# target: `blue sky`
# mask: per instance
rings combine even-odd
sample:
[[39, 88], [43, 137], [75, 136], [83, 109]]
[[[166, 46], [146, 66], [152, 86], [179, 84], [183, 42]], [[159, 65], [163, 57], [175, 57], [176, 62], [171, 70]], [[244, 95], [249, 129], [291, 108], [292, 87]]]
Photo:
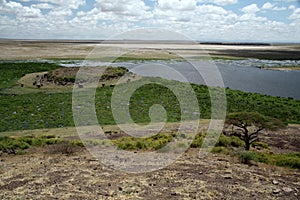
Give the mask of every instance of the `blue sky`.
[[183, 0], [72, 0], [0, 0], [0, 38], [45, 39], [110, 39], [113, 35], [120, 34], [134, 29], [147, 28], [165, 29], [181, 33], [194, 40], [205, 41], [259, 42], [295, 42], [300, 43], [300, 0]]

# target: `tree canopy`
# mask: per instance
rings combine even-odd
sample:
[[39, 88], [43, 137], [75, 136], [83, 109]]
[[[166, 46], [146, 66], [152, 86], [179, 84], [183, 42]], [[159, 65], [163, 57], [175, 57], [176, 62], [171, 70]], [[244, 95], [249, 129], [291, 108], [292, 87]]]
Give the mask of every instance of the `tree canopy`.
[[245, 150], [249, 150], [252, 143], [258, 141], [258, 135], [261, 131], [266, 130], [276, 130], [285, 127], [285, 123], [284, 125], [280, 120], [270, 117], [262, 115], [256, 112], [240, 112], [238, 113], [232, 113], [227, 115], [226, 120], [226, 124], [233, 125], [233, 127], [229, 135], [233, 135], [237, 136], [242, 139], [245, 143]]

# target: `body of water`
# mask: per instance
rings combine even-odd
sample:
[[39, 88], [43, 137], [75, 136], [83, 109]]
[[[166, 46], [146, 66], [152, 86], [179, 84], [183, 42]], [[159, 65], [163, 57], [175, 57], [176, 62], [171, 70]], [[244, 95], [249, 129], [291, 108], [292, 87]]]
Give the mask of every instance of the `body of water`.
[[[292, 70], [271, 70], [258, 68], [264, 66], [291, 66], [300, 65], [300, 61], [270, 61], [264, 60], [251, 59], [247, 60], [235, 60], [199, 61], [194, 61], [193, 64], [198, 68], [198, 72], [194, 66], [187, 62], [169, 61], [120, 62], [109, 64], [115, 66], [124, 66], [133, 72], [145, 76], [153, 76], [182, 81], [181, 79], [165, 71], [163, 66], [167, 66], [177, 71], [185, 77], [189, 82], [199, 84], [207, 84], [201, 76], [203, 74], [207, 74], [207, 71], [210, 71], [210, 67], [216, 66], [222, 78], [225, 87], [228, 87], [232, 89], [275, 96], [286, 97], [291, 97], [300, 100], [300, 71], [298, 70], [290, 71]], [[78, 63], [61, 63], [65, 66], [78, 66], [82, 65], [87, 66], [91, 66], [108, 65], [109, 63], [98, 62], [78, 61]], [[210, 78], [214, 78], [214, 74], [212, 74]]]
[[[182, 61], [134, 61], [110, 63], [95, 61], [68, 61], [54, 61], [65, 67], [84, 66], [122, 66], [126, 67], [131, 71], [137, 74], [145, 76], [153, 76], [182, 81], [182, 78], [173, 73], [169, 73], [166, 67], [178, 72], [180, 74], [184, 76], [186, 80], [192, 83], [210, 85], [201, 75], [209, 74], [209, 79], [219, 79], [216, 69], [221, 76], [224, 86], [232, 89], [275, 96], [286, 97], [291, 97], [300, 100], [300, 70], [281, 70], [283, 71], [275, 70], [262, 69], [259, 67], [271, 66], [269, 67], [292, 66], [300, 66], [300, 61], [282, 60], [267, 60], [248, 59], [244, 60], [227, 60], [205, 61], [193, 61], [194, 67], [191, 63]], [[199, 69], [197, 71], [194, 66]]]

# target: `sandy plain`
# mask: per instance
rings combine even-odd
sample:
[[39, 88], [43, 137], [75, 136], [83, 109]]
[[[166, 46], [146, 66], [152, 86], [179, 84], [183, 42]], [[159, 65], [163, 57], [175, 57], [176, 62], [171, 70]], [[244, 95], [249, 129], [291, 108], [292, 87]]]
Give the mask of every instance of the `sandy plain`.
[[84, 59], [88, 57], [107, 58], [116, 57], [114, 58], [122, 57], [138, 59], [161, 59], [196, 58], [218, 57], [227, 59], [246, 58], [275, 59], [294, 59], [300, 60], [300, 45], [283, 44], [281, 45], [256, 45], [226, 44], [228, 45], [214, 44], [186, 43], [156, 42], [131, 42], [121, 41], [117, 42], [101, 41], [96, 42], [80, 41], [41, 41], [7, 40], [0, 40], [0, 45], [1, 51], [0, 56], [0, 60], [22, 60], [53, 59]]

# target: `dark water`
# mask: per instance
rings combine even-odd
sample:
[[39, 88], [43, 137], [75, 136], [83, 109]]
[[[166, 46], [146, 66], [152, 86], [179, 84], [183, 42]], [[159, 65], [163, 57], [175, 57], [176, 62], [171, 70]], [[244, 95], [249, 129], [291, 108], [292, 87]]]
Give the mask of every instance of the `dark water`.
[[[283, 71], [262, 69], [254, 67], [246, 66], [241, 66], [233, 64], [226, 64], [218, 63], [215, 65], [220, 73], [225, 87], [228, 87], [232, 89], [275, 96], [288, 97], [292, 97], [300, 100], [300, 71]], [[191, 64], [184, 62], [179, 62], [175, 63], [165, 63], [169, 66], [176, 70], [183, 75], [190, 82], [198, 84], [202, 84], [211, 85], [206, 83], [204, 79], [194, 68]], [[163, 71], [156, 70], [156, 72], [152, 72], [151, 68], [151, 64], [149, 64], [149, 70], [145, 69], [139, 69], [135, 70], [136, 65], [127, 65], [127, 67], [133, 71], [141, 75], [148, 76], [158, 76], [164, 78], [170, 79], [181, 80], [176, 78], [168, 73], [163, 73]], [[209, 67], [205, 67], [202, 69], [200, 63], [200, 74], [204, 71], [209, 71], [210, 63]], [[213, 71], [209, 78], [214, 78], [215, 71]]]
[[[194, 61], [194, 66], [187, 62], [169, 61], [152, 61], [142, 62], [144, 61], [110, 63], [90, 61], [55, 61], [64, 66], [70, 67], [75, 66], [106, 66], [110, 65], [115, 66], [124, 66], [133, 72], [145, 76], [153, 76], [182, 81], [187, 81], [198, 84], [213, 85], [228, 87], [232, 89], [275, 96], [290, 97], [300, 100], [300, 70], [288, 71], [289, 70], [284, 71], [270, 70], [257, 68], [257, 67], [272, 66], [296, 66], [300, 65], [300, 61], [292, 61], [288, 60], [280, 61], [260, 60], [254, 59], [249, 59], [247, 60], [218, 60], [213, 62], [211, 61]], [[195, 70], [195, 65], [199, 69]], [[220, 79], [222, 79], [222, 84], [220, 84]], [[218, 72], [220, 76], [218, 79]], [[215, 83], [213, 79], [217, 80]], [[186, 79], [184, 80], [182, 76]]]

